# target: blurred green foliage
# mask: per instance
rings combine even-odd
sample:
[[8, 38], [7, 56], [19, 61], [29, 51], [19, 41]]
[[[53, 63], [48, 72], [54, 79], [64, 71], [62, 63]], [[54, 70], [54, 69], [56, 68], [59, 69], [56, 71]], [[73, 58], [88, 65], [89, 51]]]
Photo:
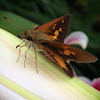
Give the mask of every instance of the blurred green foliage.
[[[88, 47], [86, 51], [90, 52], [98, 57], [98, 60], [100, 57], [100, 10], [99, 0], [93, 0], [89, 2], [90, 1], [84, 0], [0, 0], [0, 27], [16, 35], [17, 36], [19, 36], [19, 32], [21, 32], [24, 30], [20, 28], [18, 28], [12, 24], [6, 21], [2, 18], [4, 16], [8, 18], [19, 26], [25, 29], [32, 29], [32, 28], [35, 24], [35, 23], [40, 25], [57, 18], [66, 14], [71, 14], [72, 16], [69, 33], [73, 31], [81, 31], [85, 32], [88, 36], [90, 41], [89, 42]], [[77, 64], [72, 62], [72, 65], [78, 75], [83, 75], [88, 77], [91, 79], [95, 78], [96, 77], [100, 77], [100, 60], [99, 60], [95, 63], [89, 64]], [[14, 15], [15, 13], [17, 15]], [[16, 16], [19, 15], [21, 16]], [[11, 11], [12, 13], [10, 13]], [[13, 12], [14, 14], [12, 14]]]

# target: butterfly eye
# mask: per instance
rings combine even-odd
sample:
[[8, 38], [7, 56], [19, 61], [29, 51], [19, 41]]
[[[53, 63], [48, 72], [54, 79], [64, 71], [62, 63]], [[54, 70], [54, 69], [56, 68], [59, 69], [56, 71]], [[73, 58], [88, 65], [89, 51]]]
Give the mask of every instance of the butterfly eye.
[[24, 33], [20, 33], [20, 36], [24, 35], [22, 34]]
[[22, 31], [20, 34], [20, 37], [23, 39], [25, 39], [26, 36], [25, 35]]

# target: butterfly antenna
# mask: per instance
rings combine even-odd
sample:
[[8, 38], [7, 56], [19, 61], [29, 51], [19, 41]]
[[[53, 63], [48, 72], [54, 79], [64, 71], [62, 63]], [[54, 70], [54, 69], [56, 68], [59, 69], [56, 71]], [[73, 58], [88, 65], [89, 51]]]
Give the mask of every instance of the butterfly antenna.
[[6, 17], [2, 17], [5, 19], [9, 22], [13, 24], [19, 28], [23, 30], [26, 30], [24, 29], [11, 21], [7, 18]]

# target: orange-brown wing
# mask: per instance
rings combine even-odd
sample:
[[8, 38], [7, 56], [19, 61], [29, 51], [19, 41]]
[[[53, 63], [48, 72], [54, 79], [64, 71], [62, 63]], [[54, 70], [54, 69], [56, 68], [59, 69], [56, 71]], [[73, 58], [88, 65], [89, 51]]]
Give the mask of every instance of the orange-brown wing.
[[47, 47], [43, 46], [43, 50], [44, 52], [43, 53], [47, 56], [51, 58], [51, 60], [52, 60], [65, 72], [68, 76], [73, 77], [74, 76], [72, 66], [71, 68], [70, 64], [67, 63], [65, 58], [64, 60], [58, 53], [53, 50], [52, 50]]
[[49, 34], [48, 35], [50, 39], [55, 41], [64, 42], [64, 39], [68, 32], [70, 21], [70, 15], [66, 15], [64, 16], [63, 16], [52, 21], [46, 23], [40, 26], [35, 28], [35, 30], [39, 30], [44, 31], [45, 34]]
[[41, 48], [43, 49], [45, 55], [48, 55], [56, 64], [62, 68], [65, 73], [71, 77], [75, 76], [73, 74], [73, 70], [71, 66], [69, 64], [70, 61], [75, 61], [79, 63], [86, 63], [93, 62], [97, 61], [97, 58], [93, 55], [89, 53], [74, 47], [67, 45], [64, 44], [60, 42], [46, 41], [41, 41], [40, 44], [41, 44]]
[[74, 47], [64, 44], [63, 44], [59, 42], [48, 41], [44, 41], [40, 43], [42, 44], [40, 45], [42, 45], [47, 48], [48, 48], [54, 52], [54, 54], [58, 55], [60, 57], [65, 61], [67, 62], [72, 61], [74, 61], [80, 63], [88, 63], [97, 61], [97, 58], [93, 55], [87, 52]]

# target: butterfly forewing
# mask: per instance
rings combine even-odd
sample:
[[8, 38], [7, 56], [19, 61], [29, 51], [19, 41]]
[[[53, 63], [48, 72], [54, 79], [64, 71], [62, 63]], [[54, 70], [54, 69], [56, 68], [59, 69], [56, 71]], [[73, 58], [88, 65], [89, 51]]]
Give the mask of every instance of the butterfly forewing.
[[67, 61], [65, 62], [74, 61], [80, 63], [88, 63], [97, 61], [97, 58], [93, 55], [87, 52], [74, 47], [58, 42], [56, 42], [50, 41], [52, 42], [46, 41], [44, 42], [42, 42], [42, 44], [43, 46], [48, 48], [52, 50], [53, 50], [53, 52], [60, 56], [61, 57], [63, 57], [61, 58]]
[[45, 31], [45, 34], [48, 34], [48, 37], [52, 40], [62, 42], [64, 42], [64, 38], [65, 38], [68, 32], [70, 21], [70, 15], [67, 15], [63, 16], [54, 20], [44, 24], [34, 29], [39, 30]]

